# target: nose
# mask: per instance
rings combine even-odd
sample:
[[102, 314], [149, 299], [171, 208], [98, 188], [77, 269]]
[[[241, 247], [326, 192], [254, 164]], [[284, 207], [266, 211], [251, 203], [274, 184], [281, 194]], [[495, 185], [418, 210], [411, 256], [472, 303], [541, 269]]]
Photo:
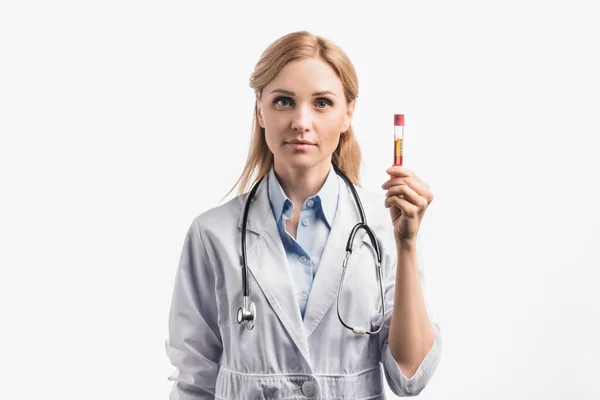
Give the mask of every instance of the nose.
[[295, 111], [293, 117], [292, 124], [292, 128], [300, 132], [305, 132], [310, 130], [312, 126], [312, 111], [309, 106], [298, 106]]

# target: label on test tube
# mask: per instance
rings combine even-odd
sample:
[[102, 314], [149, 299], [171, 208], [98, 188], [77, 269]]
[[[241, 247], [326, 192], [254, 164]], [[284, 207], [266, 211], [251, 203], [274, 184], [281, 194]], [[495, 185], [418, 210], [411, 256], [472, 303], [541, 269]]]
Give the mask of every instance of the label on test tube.
[[396, 137], [395, 142], [394, 164], [394, 165], [398, 165], [402, 166], [403, 150], [403, 139], [401, 138], [397, 138]]

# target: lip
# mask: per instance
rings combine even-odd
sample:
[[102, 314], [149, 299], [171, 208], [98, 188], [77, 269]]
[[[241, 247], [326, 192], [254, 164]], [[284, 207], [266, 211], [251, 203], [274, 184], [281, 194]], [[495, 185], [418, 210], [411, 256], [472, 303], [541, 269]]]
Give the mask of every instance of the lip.
[[315, 145], [315, 143], [305, 140], [295, 139], [294, 140], [288, 141], [287, 144], [292, 144], [309, 145]]
[[296, 138], [285, 143], [289, 146], [291, 147], [295, 150], [302, 151], [306, 151], [311, 149], [311, 148], [316, 146], [316, 144], [307, 140], [299, 139]]
[[316, 145], [308, 143], [289, 142], [285, 143], [296, 150], [307, 150], [311, 148], [316, 146]]

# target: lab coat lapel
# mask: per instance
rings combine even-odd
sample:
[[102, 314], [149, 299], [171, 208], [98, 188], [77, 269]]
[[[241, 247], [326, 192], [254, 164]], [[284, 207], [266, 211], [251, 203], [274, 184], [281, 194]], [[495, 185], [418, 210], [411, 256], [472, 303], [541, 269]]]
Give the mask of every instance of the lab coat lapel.
[[[261, 183], [253, 199], [248, 217], [247, 232], [247, 260], [249, 272], [253, 275], [272, 308], [300, 351], [304, 356], [309, 365], [311, 364], [306, 333], [302, 321], [297, 298], [294, 294], [292, 283], [292, 277], [285, 252], [270, 205], [268, 195], [267, 176]], [[257, 310], [257, 325], [260, 321], [260, 314], [267, 310]], [[241, 232], [243, 217], [240, 215], [239, 226]], [[250, 297], [254, 295], [251, 290]]]
[[[312, 334], [328, 310], [337, 299], [337, 294], [342, 272], [342, 265], [346, 252], [345, 248], [352, 229], [360, 220], [359, 214], [354, 203], [354, 198], [343, 178], [338, 177], [340, 185], [338, 208], [315, 276], [306, 308], [304, 319], [304, 326], [307, 338]], [[352, 270], [355, 258], [350, 257], [345, 279], [347, 279]], [[354, 246], [360, 241], [364, 231], [360, 230], [355, 237]]]

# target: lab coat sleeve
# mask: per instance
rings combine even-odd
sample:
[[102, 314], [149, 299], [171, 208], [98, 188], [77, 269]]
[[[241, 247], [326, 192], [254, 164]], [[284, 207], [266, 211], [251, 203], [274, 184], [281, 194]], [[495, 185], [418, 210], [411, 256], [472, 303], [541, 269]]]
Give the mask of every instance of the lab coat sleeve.
[[169, 336], [165, 343], [167, 355], [175, 370], [167, 379], [174, 382], [170, 394], [169, 400], [188, 400], [213, 399], [222, 349], [222, 343], [218, 327], [217, 308], [214, 286], [214, 271], [200, 236], [196, 220], [193, 221], [186, 235], [175, 278], [168, 324]]
[[394, 299], [396, 275], [397, 254], [392, 232], [387, 243], [387, 250], [382, 255], [382, 267], [387, 271], [384, 290], [385, 304], [385, 323], [380, 335], [380, 346], [385, 376], [389, 386], [393, 393], [401, 397], [417, 396], [425, 387], [433, 375], [441, 359], [442, 342], [439, 324], [432, 319], [432, 311], [426, 296], [423, 259], [422, 242], [418, 234], [417, 239], [417, 260], [421, 285], [424, 294], [426, 306], [435, 334], [434, 344], [418, 368], [415, 374], [409, 379], [404, 375], [391, 353], [388, 342], [388, 338]]

